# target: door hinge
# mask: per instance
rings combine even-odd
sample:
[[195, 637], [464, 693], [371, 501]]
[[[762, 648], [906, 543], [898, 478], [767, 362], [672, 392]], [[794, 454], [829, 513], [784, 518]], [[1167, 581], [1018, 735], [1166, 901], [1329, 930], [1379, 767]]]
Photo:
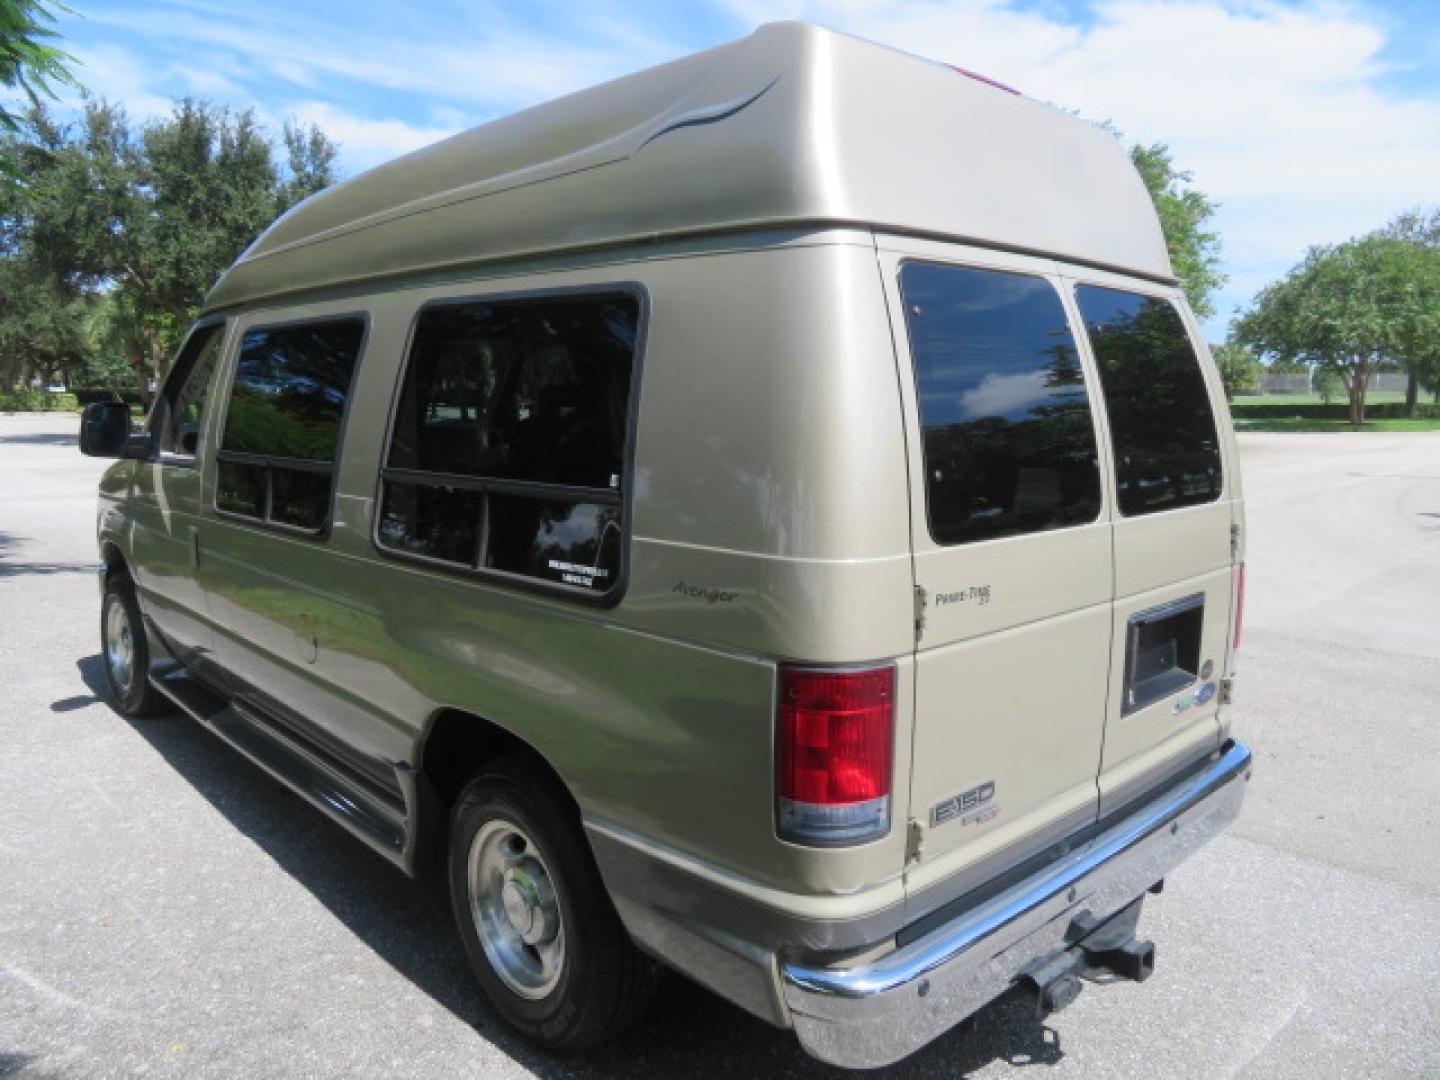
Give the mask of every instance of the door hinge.
[[922, 587], [917, 585], [914, 589], [914, 600], [915, 638], [918, 643], [923, 633], [925, 622], [925, 609], [927, 602], [926, 590]]
[[1241, 527], [1239, 522], [1232, 521], [1230, 528], [1230, 548], [1232, 561], [1238, 557], [1240, 546]]
[[919, 861], [922, 852], [924, 827], [920, 821], [912, 818], [907, 821], [905, 860], [906, 865]]
[[1233, 704], [1234, 698], [1234, 680], [1233, 676], [1227, 676], [1220, 679], [1217, 705], [1229, 705]]

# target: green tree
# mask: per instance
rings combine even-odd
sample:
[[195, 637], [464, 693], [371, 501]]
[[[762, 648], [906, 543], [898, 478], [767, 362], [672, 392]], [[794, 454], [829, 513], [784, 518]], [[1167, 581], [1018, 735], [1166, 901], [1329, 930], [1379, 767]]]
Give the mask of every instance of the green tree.
[[[55, 19], [50, 8], [36, 0], [0, 0], [0, 85], [8, 91], [19, 91], [18, 102], [10, 100], [10, 94], [0, 98], [0, 134], [17, 134], [22, 130], [25, 109], [39, 109], [42, 96], [54, 98], [52, 83], [80, 88], [67, 66], [75, 60], [52, 43], [58, 37], [51, 26]], [[10, 152], [7, 144], [0, 143], [0, 191], [12, 193], [25, 191], [25, 174]], [[69, 9], [57, 4], [53, 8], [64, 11]]]
[[1313, 388], [1325, 405], [1330, 405], [1340, 394], [1344, 388], [1339, 375], [1335, 369], [1330, 367], [1321, 367], [1316, 370], [1313, 381]]
[[126, 358], [143, 395], [151, 379], [162, 379], [168, 358], [216, 278], [263, 229], [295, 202], [333, 182], [335, 147], [317, 128], [286, 127], [283, 164], [277, 164], [276, 148], [251, 114], [184, 99], [176, 104], [171, 115], [134, 133], [122, 108], [102, 102], [89, 102], [78, 124], [58, 125], [41, 110], [33, 110], [29, 133], [10, 138], [10, 153], [24, 167], [29, 190], [25, 198], [9, 200], [0, 233], [1, 251], [20, 269], [72, 294], [107, 298], [102, 310], [109, 328], [88, 335], [91, 340], [104, 341]]
[[[1429, 210], [1413, 209], [1400, 214], [1382, 230], [1380, 234], [1440, 252], [1440, 205]], [[1440, 402], [1440, 339], [1430, 343], [1434, 347], [1415, 350], [1404, 366], [1407, 376], [1406, 413], [1413, 417], [1421, 386], [1426, 389]]]
[[1163, 141], [1147, 145], [1130, 146], [1130, 157], [1152, 198], [1163, 230], [1172, 266], [1194, 311], [1202, 318], [1214, 315], [1213, 294], [1228, 280], [1220, 271], [1220, 239], [1217, 233], [1206, 228], [1219, 206], [1192, 185], [1192, 172], [1176, 170], [1169, 147]]
[[1236, 393], [1254, 389], [1262, 373], [1261, 365], [1251, 350], [1244, 345], [1236, 342], [1228, 342], [1222, 345], [1212, 346], [1212, 353], [1219, 369], [1228, 399], [1233, 399]]
[[1266, 372], [1274, 374], [1310, 374], [1310, 365], [1299, 359], [1276, 358], [1267, 364], [1263, 365]]
[[0, 388], [15, 389], [37, 379], [47, 383], [54, 379], [71, 382], [71, 373], [85, 360], [86, 342], [83, 328], [89, 305], [87, 298], [43, 274], [35, 273], [33, 266], [21, 259], [0, 259]]
[[[52, 82], [79, 88], [67, 65], [75, 60], [52, 43], [58, 36], [51, 26], [56, 18], [50, 8], [37, 0], [0, 0], [0, 85], [11, 91], [19, 89], [29, 107], [39, 107], [41, 94], [53, 98]], [[24, 106], [19, 115], [0, 102], [0, 128], [13, 133], [20, 130]], [[51, 5], [58, 10], [69, 11], [62, 5]]]
[[1233, 339], [1282, 360], [1305, 360], [1337, 371], [1348, 393], [1350, 423], [1357, 428], [1363, 423], [1367, 382], [1377, 366], [1386, 359], [1404, 361], [1430, 347], [1440, 333], [1440, 252], [1389, 237], [1371, 236], [1330, 247], [1315, 247], [1283, 280], [1261, 291], [1250, 309], [1237, 320]]

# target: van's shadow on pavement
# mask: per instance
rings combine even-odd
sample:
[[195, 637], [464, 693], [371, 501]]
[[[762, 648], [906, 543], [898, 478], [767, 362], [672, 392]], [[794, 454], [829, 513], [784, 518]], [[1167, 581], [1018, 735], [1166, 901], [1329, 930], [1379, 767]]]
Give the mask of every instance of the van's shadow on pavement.
[[24, 538], [0, 531], [0, 579], [29, 574], [40, 574], [44, 575], [78, 573], [95, 573], [95, 560], [77, 563], [35, 562], [13, 562], [9, 557], [12, 548], [16, 548]]
[[[850, 1075], [807, 1057], [791, 1033], [775, 1029], [683, 978], [669, 975], [645, 1018], [616, 1043], [580, 1057], [553, 1057], [534, 1050], [508, 1031], [479, 995], [455, 935], [444, 882], [439, 877], [415, 882], [409, 879], [187, 717], [177, 714], [128, 722], [131, 728], [236, 827], [309, 891], [368, 946], [432, 998], [524, 1066], [545, 1077], [745, 1077], [765, 1075], [804, 1077]], [[865, 1074], [878, 1077], [962, 1076], [998, 1059], [1016, 1065], [1057, 1063], [1063, 1056], [1055, 1031], [1036, 1022], [1031, 1003], [1011, 998], [996, 1002], [967, 1023], [895, 1067]], [[106, 698], [101, 658], [96, 654], [77, 661], [79, 674], [96, 699]], [[76, 697], [54, 703], [57, 712], [80, 707], [93, 699]]]
[[46, 433], [12, 434], [0, 435], [0, 444], [10, 444], [67, 447], [78, 448], [78, 423], [77, 432], [60, 434], [56, 433]]

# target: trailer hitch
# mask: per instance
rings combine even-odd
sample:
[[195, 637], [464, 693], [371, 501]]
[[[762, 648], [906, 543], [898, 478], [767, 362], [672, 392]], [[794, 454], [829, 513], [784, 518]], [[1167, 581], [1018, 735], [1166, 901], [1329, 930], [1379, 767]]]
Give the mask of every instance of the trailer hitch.
[[1038, 1018], [1042, 1020], [1073, 1002], [1082, 988], [1082, 981], [1107, 982], [1122, 979], [1143, 982], [1153, 974], [1155, 966], [1155, 945], [1150, 941], [1136, 941], [1135, 935], [1142, 903], [1142, 896], [1108, 918], [1098, 919], [1086, 910], [1073, 917], [1066, 934], [1066, 947], [1023, 972], [1018, 980], [1034, 990]]

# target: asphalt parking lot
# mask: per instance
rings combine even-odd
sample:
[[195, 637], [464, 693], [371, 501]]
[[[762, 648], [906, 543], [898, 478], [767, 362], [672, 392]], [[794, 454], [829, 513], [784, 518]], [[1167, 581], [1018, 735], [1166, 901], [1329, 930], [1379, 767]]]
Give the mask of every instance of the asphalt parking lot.
[[[95, 479], [104, 467], [74, 450], [74, 417], [0, 417], [0, 1077], [404, 1077], [829, 1076], [781, 1033], [675, 977], [645, 1022], [618, 1044], [588, 1058], [555, 1060], [531, 1051], [504, 1031], [471, 986], [439, 883], [411, 883], [199, 728], [178, 716], [128, 723], [101, 702], [93, 532]], [[1048, 1077], [1440, 1076], [1440, 433], [1252, 436], [1241, 438], [1249, 512], [1249, 596], [1235, 732], [1254, 747], [1258, 766], [1242, 821], [1171, 878], [1163, 895], [1148, 902], [1141, 932], [1158, 943], [1158, 972], [1147, 984], [1087, 988], [1072, 1007], [1039, 1025], [1020, 1002], [1002, 1002], [884, 1075], [902, 1077], [1014, 1076], [1037, 1064]]]

